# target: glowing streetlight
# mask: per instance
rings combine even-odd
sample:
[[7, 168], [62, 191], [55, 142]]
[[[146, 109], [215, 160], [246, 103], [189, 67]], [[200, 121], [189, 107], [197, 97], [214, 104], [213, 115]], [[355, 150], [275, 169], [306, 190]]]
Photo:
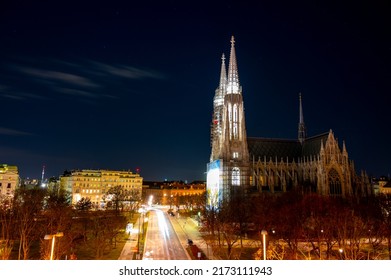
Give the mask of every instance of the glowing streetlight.
[[50, 235], [50, 234], [45, 235], [44, 238], [46, 240], [50, 240], [50, 239], [52, 240], [51, 251], [50, 260], [53, 260], [54, 251], [55, 239], [57, 237], [63, 237], [63, 232], [58, 232], [58, 233]]
[[341, 259], [343, 259], [343, 255], [344, 251], [342, 248], [338, 248], [340, 249], [338, 250], [340, 254]]
[[266, 252], [266, 238], [267, 232], [266, 230], [262, 230], [261, 233], [263, 237], [263, 257], [265, 261], [267, 259]]

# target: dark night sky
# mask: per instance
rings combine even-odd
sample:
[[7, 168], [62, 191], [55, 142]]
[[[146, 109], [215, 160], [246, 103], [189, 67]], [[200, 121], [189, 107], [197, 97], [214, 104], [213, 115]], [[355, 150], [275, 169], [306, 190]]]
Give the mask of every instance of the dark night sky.
[[390, 6], [384, 1], [348, 1], [335, 1], [241, 1], [25, 1], [2, 1], [0, 5], [0, 163], [18, 166], [22, 177], [40, 177], [42, 166], [46, 166], [46, 176], [57, 176], [67, 169], [85, 168], [130, 169], [140, 168], [143, 180], [204, 180], [210, 153], [210, 125], [214, 92], [218, 85], [221, 53], [229, 54], [231, 34], [235, 36], [240, 82], [243, 88], [248, 136], [296, 139], [298, 123], [298, 93], [302, 91], [305, 122], [309, 136], [333, 130], [340, 143], [344, 140], [350, 157], [355, 163], [358, 173], [362, 169], [375, 176], [391, 174], [390, 122], [391, 40]]

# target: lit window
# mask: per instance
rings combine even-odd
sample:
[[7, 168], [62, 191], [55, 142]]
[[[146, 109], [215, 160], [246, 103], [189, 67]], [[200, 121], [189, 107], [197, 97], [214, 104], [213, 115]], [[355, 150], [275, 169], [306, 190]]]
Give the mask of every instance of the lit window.
[[240, 169], [238, 167], [234, 167], [232, 170], [232, 185], [235, 186], [239, 186], [240, 184]]
[[229, 123], [229, 127], [230, 139], [232, 139], [232, 105], [230, 104], [228, 104], [228, 113], [229, 121], [228, 119]]
[[234, 104], [233, 109], [233, 137], [234, 139], [238, 139], [238, 108], [237, 104]]

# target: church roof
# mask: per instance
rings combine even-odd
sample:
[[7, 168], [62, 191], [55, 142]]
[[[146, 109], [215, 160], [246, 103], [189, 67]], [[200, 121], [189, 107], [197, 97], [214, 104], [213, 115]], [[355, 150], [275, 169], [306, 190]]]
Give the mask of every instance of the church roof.
[[391, 188], [391, 181], [390, 181], [386, 183], [383, 187], [384, 188]]
[[303, 142], [302, 157], [304, 157], [318, 155], [319, 155], [321, 147], [321, 145], [322, 141], [324, 146], [325, 145], [328, 137], [328, 132], [315, 136], [304, 139], [306, 140]]
[[274, 160], [281, 161], [281, 159], [284, 161], [292, 162], [293, 160], [297, 162], [299, 158], [318, 155], [320, 152], [322, 140], [323, 140], [324, 145], [326, 141], [329, 133], [325, 133], [319, 135], [307, 138], [305, 140], [302, 145], [298, 140], [281, 139], [265, 138], [255, 138], [251, 137], [247, 139], [248, 148], [250, 156], [250, 159], [259, 160]]
[[250, 159], [254, 158], [256, 160], [275, 160], [280, 161], [281, 157], [285, 162], [287, 158], [290, 163], [294, 158], [295, 162], [301, 155], [301, 143], [297, 140], [277, 139], [265, 138], [248, 138], [247, 141]]

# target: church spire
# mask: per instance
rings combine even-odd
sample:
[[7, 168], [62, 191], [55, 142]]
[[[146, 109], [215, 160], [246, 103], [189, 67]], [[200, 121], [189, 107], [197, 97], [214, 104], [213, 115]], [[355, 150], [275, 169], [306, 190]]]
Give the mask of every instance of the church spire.
[[299, 93], [299, 118], [298, 135], [298, 141], [299, 139], [300, 143], [303, 143], [306, 137], [306, 129], [304, 121], [302, 105], [302, 100], [301, 93]]
[[224, 98], [226, 93], [227, 83], [227, 75], [226, 70], [225, 59], [226, 59], [223, 53], [221, 59], [222, 60], [221, 65], [221, 69], [219, 85], [216, 90], [213, 103], [214, 105], [213, 117], [211, 127], [211, 147], [212, 145], [211, 161], [212, 161], [218, 158], [221, 147], [220, 147], [223, 125], [223, 118], [224, 102]]
[[240, 94], [239, 81], [238, 73], [236, 56], [235, 49], [235, 43], [234, 36], [232, 36], [231, 39], [231, 44], [230, 59], [229, 63], [228, 76], [227, 93], [230, 94]]
[[222, 61], [221, 66], [220, 83], [219, 87], [222, 92], [224, 92], [226, 88], [227, 82], [227, 76], [226, 72], [225, 59], [226, 59], [224, 54], [223, 52], [221, 59]]
[[216, 107], [222, 106], [224, 101], [224, 97], [226, 92], [227, 82], [227, 76], [226, 72], [225, 59], [226, 59], [224, 54], [222, 54], [221, 61], [222, 59], [221, 67], [221, 71], [219, 85], [215, 92], [214, 103], [215, 109], [216, 111]]

